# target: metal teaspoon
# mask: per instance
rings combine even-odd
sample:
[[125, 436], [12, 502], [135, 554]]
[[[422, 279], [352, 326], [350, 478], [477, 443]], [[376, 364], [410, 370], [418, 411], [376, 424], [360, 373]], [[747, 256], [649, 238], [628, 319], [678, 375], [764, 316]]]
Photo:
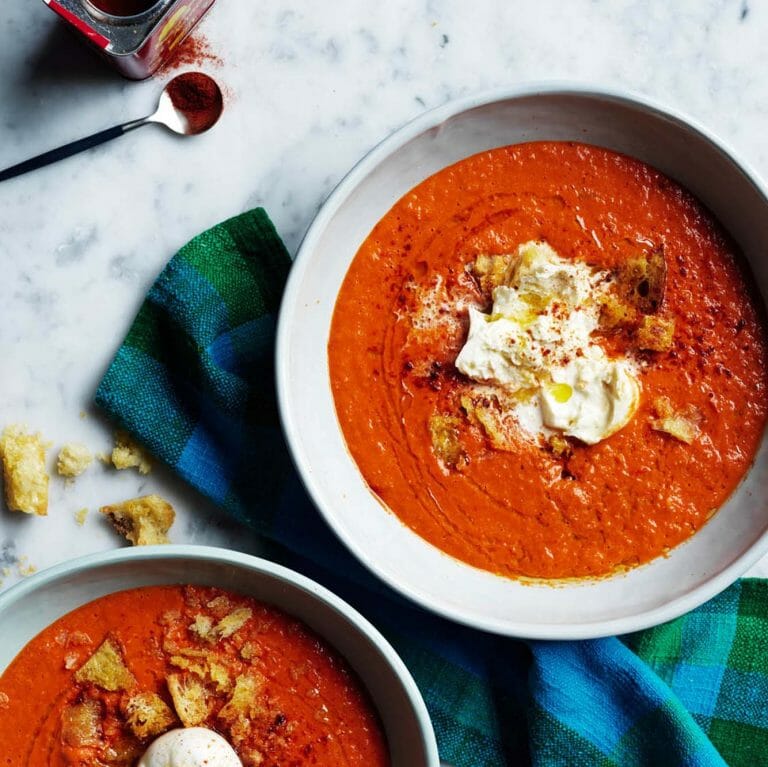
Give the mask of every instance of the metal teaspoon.
[[[223, 110], [223, 99], [221, 90], [213, 79], [201, 73], [184, 73], [171, 80], [165, 87], [159, 99], [158, 107], [154, 113], [146, 117], [121, 124], [49, 151], [0, 172], [0, 182], [9, 179], [87, 150], [150, 123], [158, 123], [181, 135], [197, 135], [210, 129], [218, 120]], [[210, 110], [202, 117], [196, 112], [194, 116], [174, 106], [170, 93], [173, 84], [184, 83], [183, 78], [189, 78], [191, 74], [198, 79], [202, 77], [214, 87], [216, 96]]]

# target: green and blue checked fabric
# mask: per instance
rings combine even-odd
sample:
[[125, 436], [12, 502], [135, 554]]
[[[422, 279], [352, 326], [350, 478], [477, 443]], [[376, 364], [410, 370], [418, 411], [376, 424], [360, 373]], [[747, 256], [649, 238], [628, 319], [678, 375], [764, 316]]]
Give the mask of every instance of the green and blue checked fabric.
[[357, 607], [390, 639], [415, 677], [430, 711], [443, 759], [459, 767], [629, 767], [649, 765], [655, 767], [755, 767], [768, 764], [768, 590], [763, 581], [742, 580], [699, 609], [668, 624], [627, 637], [578, 642], [520, 642], [474, 631], [424, 612], [378, 583], [341, 547], [312, 506], [292, 468], [278, 422], [272, 375], [275, 317], [291, 262], [265, 211], [255, 209], [199, 235], [173, 258], [152, 288], [97, 392], [97, 401], [111, 417], [222, 509], [274, 543], [275, 558], [327, 585]]

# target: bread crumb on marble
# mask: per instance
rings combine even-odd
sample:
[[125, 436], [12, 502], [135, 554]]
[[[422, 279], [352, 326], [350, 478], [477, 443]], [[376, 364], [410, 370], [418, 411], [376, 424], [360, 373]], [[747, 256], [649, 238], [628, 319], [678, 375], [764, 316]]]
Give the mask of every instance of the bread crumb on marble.
[[17, 569], [19, 576], [23, 577], [27, 577], [37, 572], [37, 567], [29, 563], [28, 557], [25, 555], [20, 557], [17, 563]]
[[57, 470], [58, 474], [66, 478], [71, 479], [81, 475], [93, 462], [93, 455], [89, 449], [84, 445], [80, 443], [67, 443], [61, 449], [58, 455], [57, 462]]
[[133, 499], [117, 504], [104, 506], [100, 510], [108, 519], [117, 532], [134, 545], [149, 545], [170, 543], [167, 534], [175, 519], [175, 511], [171, 505], [158, 495], [150, 495], [144, 497]]
[[115, 435], [115, 446], [111, 454], [111, 462], [116, 469], [121, 470], [132, 468], [137, 468], [140, 474], [148, 474], [152, 468], [151, 460], [145, 450], [134, 441], [126, 432], [118, 431]]
[[49, 445], [45, 443], [39, 433], [31, 435], [23, 425], [14, 424], [5, 428], [0, 437], [0, 455], [2, 459], [6, 502], [9, 510], [42, 516], [47, 516], [49, 476], [46, 469], [46, 451]]

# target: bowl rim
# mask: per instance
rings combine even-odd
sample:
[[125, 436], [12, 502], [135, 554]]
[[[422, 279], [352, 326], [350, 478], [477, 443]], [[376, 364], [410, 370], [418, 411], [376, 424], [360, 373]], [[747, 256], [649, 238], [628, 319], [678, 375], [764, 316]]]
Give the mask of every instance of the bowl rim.
[[420, 732], [422, 742], [434, 765], [440, 764], [435, 732], [421, 692], [406, 665], [389, 642], [373, 624], [358, 611], [326, 587], [292, 569], [263, 558], [237, 551], [218, 547], [184, 544], [167, 544], [109, 550], [72, 559], [47, 568], [15, 584], [0, 594], [0, 622], [5, 611], [13, 605], [54, 582], [75, 574], [85, 573], [106, 565], [160, 561], [189, 560], [217, 562], [256, 572], [295, 587], [319, 601], [346, 620], [355, 631], [369, 641], [382, 656], [400, 682], [409, 701]]
[[627, 90], [562, 80], [544, 80], [491, 89], [456, 99], [422, 113], [391, 133], [366, 153], [346, 174], [325, 200], [303, 237], [288, 278], [278, 316], [275, 355], [275, 373], [280, 419], [297, 473], [315, 506], [335, 535], [360, 563], [387, 585], [422, 608], [466, 626], [506, 636], [545, 640], [588, 639], [639, 631], [674, 619], [706, 602], [727, 588], [768, 552], [768, 529], [728, 566], [685, 594], [658, 606], [623, 617], [575, 624], [552, 624], [481, 618], [464, 613], [461, 608], [435, 602], [417, 588], [400, 582], [365, 555], [353, 538], [335, 524], [332, 515], [325, 509], [323, 495], [308, 465], [308, 458], [300, 448], [299, 429], [294, 419], [289, 393], [289, 352], [293, 330], [290, 321], [298, 305], [298, 296], [312, 253], [329, 222], [369, 172], [413, 139], [459, 115], [479, 107], [537, 96], [591, 99], [613, 102], [668, 121], [707, 142], [733, 165], [768, 203], [768, 188], [754, 169], [727, 143], [693, 117], [652, 98]]

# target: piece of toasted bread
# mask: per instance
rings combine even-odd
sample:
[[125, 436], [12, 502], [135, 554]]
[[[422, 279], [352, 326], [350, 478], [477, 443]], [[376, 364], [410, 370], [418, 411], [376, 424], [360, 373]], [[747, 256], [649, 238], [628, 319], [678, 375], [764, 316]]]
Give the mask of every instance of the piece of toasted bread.
[[74, 675], [77, 682], [94, 684], [108, 691], [128, 690], [134, 687], [136, 683], [135, 678], [126, 665], [123, 656], [121, 647], [113, 637], [108, 636], [100, 646]]
[[57, 462], [57, 470], [58, 474], [66, 478], [71, 479], [81, 475], [90, 465], [93, 461], [93, 455], [89, 449], [84, 445], [80, 443], [67, 443], [61, 449], [58, 455]]
[[470, 267], [471, 272], [481, 292], [490, 300], [494, 289], [504, 283], [508, 273], [510, 265], [515, 257], [511, 255], [493, 255], [481, 254], [476, 257], [475, 261]]
[[130, 697], [123, 707], [127, 725], [138, 739], [143, 740], [156, 737], [174, 726], [177, 722], [176, 716], [167, 704], [157, 694], [150, 692], [140, 692]]
[[252, 616], [252, 608], [242, 607], [237, 609], [222, 618], [215, 627], [214, 631], [217, 636], [221, 638], [226, 638], [232, 635], [245, 625], [245, 624]]
[[66, 706], [63, 710], [61, 716], [61, 740], [63, 744], [76, 748], [93, 748], [102, 745], [102, 711], [100, 702], [92, 699], [87, 699], [81, 702]]
[[167, 533], [175, 519], [175, 513], [173, 507], [166, 501], [159, 496], [154, 494], [147, 496], [129, 500], [116, 504], [104, 506], [100, 510], [110, 521], [113, 527], [130, 542], [134, 545], [143, 545], [164, 544], [170, 542]]
[[456, 416], [445, 414], [434, 414], [429, 418], [428, 425], [434, 454], [443, 465], [448, 468], [455, 468], [460, 462], [464, 454], [460, 438], [460, 431], [461, 419]]
[[185, 727], [192, 727], [200, 725], [206, 720], [210, 712], [210, 705], [208, 693], [202, 681], [194, 675], [187, 673], [169, 674], [166, 680], [176, 713]]
[[655, 315], [644, 315], [635, 333], [638, 348], [649, 351], [664, 352], [669, 351], [672, 347], [674, 339], [675, 323], [674, 318]]
[[651, 425], [654, 430], [662, 432], [686, 444], [691, 444], [697, 439], [701, 432], [700, 424], [701, 418], [700, 413], [692, 406], [682, 410], [675, 409], [669, 397], [658, 397], [654, 402], [654, 410], [657, 417], [651, 421]]
[[230, 724], [240, 719], [252, 719], [265, 711], [262, 698], [264, 679], [257, 671], [247, 674], [240, 675], [236, 678], [234, 688], [228, 701], [221, 709], [218, 714], [218, 718]]
[[115, 446], [111, 454], [111, 460], [114, 467], [119, 470], [123, 470], [133, 468], [137, 468], [140, 474], [148, 474], [152, 468], [152, 463], [146, 451], [133, 440], [130, 437], [126, 432], [118, 431], [115, 435]]
[[46, 445], [39, 434], [29, 434], [24, 426], [12, 425], [4, 429], [0, 438], [0, 457], [2, 457], [6, 502], [9, 510], [42, 516], [47, 516], [49, 475], [46, 470]]

